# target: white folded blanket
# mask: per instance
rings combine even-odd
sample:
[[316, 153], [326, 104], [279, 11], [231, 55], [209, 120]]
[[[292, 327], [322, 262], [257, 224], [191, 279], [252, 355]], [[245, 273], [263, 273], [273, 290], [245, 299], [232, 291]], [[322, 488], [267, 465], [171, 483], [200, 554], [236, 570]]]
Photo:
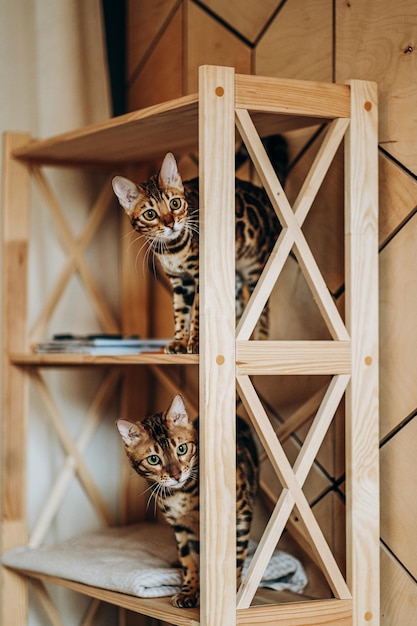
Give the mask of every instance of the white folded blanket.
[[[38, 548], [19, 547], [5, 553], [2, 558], [3, 564], [12, 568], [37, 572], [79, 582], [85, 584], [144, 598], [170, 596], [178, 592], [181, 584], [181, 570], [172, 566], [177, 560], [175, 542], [172, 530], [163, 524], [149, 523], [141, 523], [122, 527], [109, 528], [80, 535], [55, 545], [42, 546]], [[261, 586], [279, 590], [287, 589], [296, 592], [301, 592], [307, 584], [307, 578], [301, 563], [289, 554], [277, 550], [272, 556], [262, 579]], [[250, 553], [245, 564], [244, 574], [257, 545], [251, 542]]]

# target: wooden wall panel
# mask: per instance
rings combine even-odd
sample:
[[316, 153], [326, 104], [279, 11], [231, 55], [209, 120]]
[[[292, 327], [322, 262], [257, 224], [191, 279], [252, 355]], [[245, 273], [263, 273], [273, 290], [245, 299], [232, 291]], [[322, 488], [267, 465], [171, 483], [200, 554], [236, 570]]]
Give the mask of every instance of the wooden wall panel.
[[382, 513], [381, 524], [381, 536], [384, 542], [416, 580], [417, 577], [417, 543], [414, 539], [416, 530], [417, 508], [416, 487], [417, 465], [416, 447], [417, 435], [417, 418], [413, 418], [407, 425], [384, 445], [381, 450], [381, 509]]
[[417, 83], [415, 79], [417, 72], [417, 19], [416, 6], [414, 0], [399, 0], [394, 3], [389, 0], [374, 0], [370, 2], [352, 0], [348, 2], [336, 2], [336, 82], [342, 82], [352, 77], [362, 79], [373, 80], [378, 83], [380, 100], [380, 117], [379, 132], [380, 144], [391, 154], [410, 170], [417, 175], [417, 152], [416, 148], [417, 126]]
[[416, 305], [417, 301], [417, 273], [416, 262], [417, 218], [415, 215], [380, 253], [380, 375], [381, 379], [380, 396], [380, 436], [383, 437], [398, 426], [417, 406], [417, 392], [415, 371], [417, 327]]
[[390, 552], [383, 545], [381, 548], [381, 582], [382, 589], [381, 598], [381, 623], [391, 626], [414, 626], [417, 622], [417, 588], [415, 581]]
[[306, 2], [302, 0], [291, 0], [285, 3], [259, 42], [255, 50], [255, 64], [254, 73], [261, 75], [325, 81], [332, 81], [333, 72], [332, 59], [332, 0], [315, 0], [315, 2]]
[[182, 8], [180, 7], [172, 17], [168, 25], [152, 50], [143, 67], [130, 86], [128, 97], [128, 104], [129, 110], [134, 110], [181, 96], [183, 92], [182, 69], [183, 60], [181, 43], [182, 39]]
[[162, 35], [164, 28], [169, 22], [177, 7], [181, 4], [181, 0], [139, 0], [127, 0], [127, 42], [128, 46], [127, 55], [127, 74], [128, 80], [131, 80], [133, 75], [144, 62]]
[[409, 216], [417, 210], [417, 181], [396, 163], [382, 153], [380, 153], [379, 162], [379, 175], [380, 179], [379, 190], [379, 207], [380, 211], [379, 220], [379, 228], [380, 246], [394, 233]]
[[270, 331], [271, 338], [284, 339], [329, 339], [329, 332], [310, 289], [300, 267], [293, 258], [289, 258], [282, 271], [271, 296]]
[[237, 73], [251, 73], [251, 51], [249, 47], [219, 22], [193, 2], [187, 0], [186, 35], [185, 53], [186, 65], [186, 93], [191, 93], [197, 91], [198, 66], [206, 64], [234, 66]]
[[281, 0], [262, 0], [262, 2], [250, 0], [229, 0], [225, 3], [224, 0], [206, 0], [202, 3], [205, 5], [249, 41], [254, 43], [264, 27], [281, 3]]

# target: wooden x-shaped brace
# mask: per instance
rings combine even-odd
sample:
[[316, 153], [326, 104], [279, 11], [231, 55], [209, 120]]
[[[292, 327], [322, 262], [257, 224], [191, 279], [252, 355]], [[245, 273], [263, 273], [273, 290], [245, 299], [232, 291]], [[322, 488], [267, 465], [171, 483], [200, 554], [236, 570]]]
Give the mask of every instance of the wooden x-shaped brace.
[[89, 444], [99, 423], [104, 407], [112, 396], [119, 377], [119, 372], [114, 368], [103, 379], [87, 415], [77, 441], [73, 440], [43, 378], [38, 370], [32, 370], [31, 375], [34, 382], [63, 448], [67, 454], [61, 470], [57, 475], [44, 505], [31, 534], [28, 545], [32, 547], [38, 546], [42, 543], [57, 512], [73, 477], [76, 472], [85, 491], [103, 523], [108, 526], [114, 522], [102, 497], [91, 476], [82, 456]]
[[238, 608], [247, 608], [251, 602], [270, 558], [283, 531], [295, 504], [309, 534], [313, 550], [330, 586], [336, 597], [343, 599], [350, 598], [349, 590], [303, 492], [302, 488], [349, 381], [351, 377], [347, 374], [334, 376], [317, 412], [304, 443], [292, 468], [258, 396], [248, 376], [237, 376], [237, 384], [240, 397], [246, 409], [283, 488], [272, 515], [265, 530], [238, 594], [237, 603]]
[[236, 124], [264, 187], [283, 227], [282, 231], [269, 258], [237, 328], [237, 340], [244, 340], [249, 338], [266, 303], [293, 246], [300, 265], [333, 339], [344, 340], [350, 339], [348, 333], [302, 232], [301, 228], [319, 188], [331, 163], [349, 124], [349, 119], [340, 118], [332, 122], [324, 140], [301, 189], [292, 210], [248, 111], [236, 109]]
[[60, 240], [68, 255], [68, 259], [61, 272], [30, 334], [32, 340], [42, 338], [44, 330], [54, 311], [72, 275], [78, 272], [103, 330], [109, 333], [119, 333], [119, 326], [106, 302], [98, 285], [84, 257], [84, 252], [95, 234], [109, 207], [114, 196], [109, 180], [106, 181], [87, 218], [84, 229], [79, 238], [75, 238], [67, 222], [56, 198], [42, 171], [38, 168], [33, 168], [33, 179], [36, 183], [48, 207], [55, 222]]

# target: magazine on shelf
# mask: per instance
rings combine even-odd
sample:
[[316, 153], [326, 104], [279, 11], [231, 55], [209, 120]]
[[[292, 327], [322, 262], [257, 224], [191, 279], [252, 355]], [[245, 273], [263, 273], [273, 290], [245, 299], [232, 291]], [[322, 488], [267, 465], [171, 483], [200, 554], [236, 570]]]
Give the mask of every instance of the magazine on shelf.
[[144, 352], [160, 352], [169, 340], [157, 338], [140, 338], [136, 335], [132, 336], [105, 334], [73, 335], [71, 334], [56, 334], [51, 339], [47, 339], [34, 344], [33, 348], [36, 353], [84, 353], [96, 355], [103, 354], [136, 354]]

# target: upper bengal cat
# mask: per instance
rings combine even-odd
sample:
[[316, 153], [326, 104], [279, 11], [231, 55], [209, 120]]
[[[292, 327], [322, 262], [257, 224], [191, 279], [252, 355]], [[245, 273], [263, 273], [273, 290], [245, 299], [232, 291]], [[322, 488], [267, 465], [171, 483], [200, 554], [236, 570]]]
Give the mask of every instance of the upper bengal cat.
[[[165, 348], [166, 353], [197, 353], [199, 348], [199, 219], [198, 178], [183, 183], [174, 156], [169, 152], [164, 158], [159, 175], [151, 177], [147, 182], [136, 184], [121, 176], [115, 176], [112, 185], [115, 193], [130, 219], [133, 229], [143, 236], [169, 278], [173, 289], [174, 329], [174, 338]], [[236, 319], [241, 317], [245, 301], [245, 286], [251, 294], [281, 230], [281, 226], [264, 190], [251, 183], [236, 179], [235, 188], [236, 230]], [[255, 337], [261, 339], [268, 338], [268, 305], [266, 305], [255, 330]]]
[[[141, 421], [134, 422], [118, 419], [116, 425], [123, 440], [128, 458], [135, 471], [146, 478], [161, 510], [174, 531], [177, 545], [178, 557], [183, 573], [183, 582], [180, 590], [171, 600], [173, 605], [182, 608], [196, 607], [199, 602], [199, 491], [198, 468], [198, 422], [193, 423], [189, 418], [182, 397], [177, 394], [166, 412], [154, 414]], [[238, 416], [237, 429], [236, 503], [237, 520], [236, 527], [237, 585], [240, 584], [242, 568], [246, 557], [258, 476], [258, 460], [256, 447], [247, 424]]]

